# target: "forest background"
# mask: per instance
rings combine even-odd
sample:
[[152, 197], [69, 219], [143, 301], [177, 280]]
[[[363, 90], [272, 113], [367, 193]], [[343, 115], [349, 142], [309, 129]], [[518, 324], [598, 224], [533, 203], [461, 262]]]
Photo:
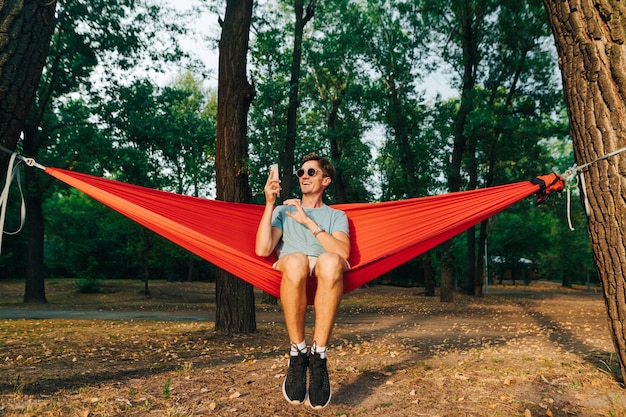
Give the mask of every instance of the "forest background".
[[[267, 2], [255, 4], [249, 56], [249, 76], [256, 90], [248, 122], [249, 161], [243, 169], [248, 171], [253, 203], [262, 203], [262, 187], [271, 163], [280, 162], [286, 197], [298, 191], [292, 168], [304, 154], [313, 151], [330, 157], [340, 172], [327, 196], [328, 203], [393, 200], [527, 180], [546, 172], [565, 172], [574, 162], [554, 43], [541, 1], [485, 1], [465, 10], [453, 2], [381, 1], [356, 2], [332, 0], [309, 3], [301, 18], [301, 55], [295, 123], [298, 129], [294, 149], [287, 147], [287, 138], [294, 133], [289, 117], [298, 31], [293, 2]], [[183, 50], [183, 40], [193, 35], [201, 48], [218, 49], [220, 5], [199, 2], [194, 9], [183, 11], [155, 1], [107, 2], [70, 0], [57, 4], [57, 23], [47, 63], [18, 148], [41, 163], [179, 193], [209, 198], [214, 196], [217, 93], [208, 80], [214, 77], [194, 53]], [[98, 281], [107, 278], [141, 278], [147, 287], [150, 279], [214, 280], [215, 268], [85, 196], [33, 170], [24, 170], [27, 219], [44, 231], [5, 236], [0, 257], [0, 279], [24, 278], [41, 283], [26, 290], [25, 299], [45, 301], [45, 277], [76, 277], [84, 290], [97, 290]], [[568, 285], [597, 280], [581, 204], [571, 204], [574, 232], [568, 228], [565, 194], [539, 207], [529, 198], [453, 240], [455, 288], [474, 294], [485, 278], [550, 279]], [[380, 278], [377, 282], [422, 287], [431, 276], [437, 281], [443, 248], [438, 248]], [[435, 73], [449, 81], [446, 96], [427, 94], [424, 82]], [[215, 25], [215, 36], [197, 37], [188, 27], [199, 15]], [[19, 229], [19, 199], [13, 189], [7, 220], [8, 231]], [[455, 161], [459, 144], [463, 157]]]

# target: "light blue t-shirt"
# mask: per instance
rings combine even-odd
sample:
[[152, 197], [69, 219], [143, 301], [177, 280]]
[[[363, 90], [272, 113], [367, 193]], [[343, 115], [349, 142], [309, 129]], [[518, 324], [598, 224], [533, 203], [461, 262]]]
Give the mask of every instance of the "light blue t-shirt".
[[[286, 205], [276, 206], [273, 212], [272, 219], [272, 226], [282, 229], [282, 238], [277, 247], [277, 253], [279, 258], [283, 255], [296, 252], [301, 252], [309, 256], [319, 256], [325, 251], [319, 241], [306, 226], [299, 223], [293, 219], [287, 216], [286, 211], [296, 212], [296, 207]], [[345, 232], [349, 237], [349, 224], [346, 214], [342, 211], [324, 205], [319, 208], [303, 208], [308, 216], [320, 226], [330, 233], [337, 231]]]

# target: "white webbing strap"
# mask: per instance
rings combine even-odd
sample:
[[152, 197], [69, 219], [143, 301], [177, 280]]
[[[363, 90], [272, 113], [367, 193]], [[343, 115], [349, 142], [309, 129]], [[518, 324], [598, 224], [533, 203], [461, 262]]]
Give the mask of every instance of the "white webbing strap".
[[583, 199], [585, 210], [585, 212], [588, 218], [590, 214], [589, 204], [586, 192], [585, 186], [584, 173], [573, 168], [566, 171], [564, 175], [566, 179], [567, 197], [566, 201], [567, 205], [566, 207], [568, 224], [570, 230], [573, 231], [576, 229], [572, 226], [571, 213], [571, 189], [578, 187], [579, 180], [581, 183], [581, 187], [579, 188], [583, 194]]
[[[2, 241], [4, 234], [13, 235], [19, 233], [25, 224], [26, 214], [26, 208], [25, 201], [21, 184], [21, 177], [18, 175], [19, 171], [18, 169], [23, 159], [19, 159], [16, 165], [16, 159], [18, 159], [18, 155], [12, 152], [9, 162], [4, 186], [0, 195], [0, 255], [2, 252]], [[18, 189], [19, 189], [21, 199], [20, 218], [20, 225], [17, 231], [11, 232], [4, 231], [4, 227], [6, 218], [6, 211], [8, 203], [10, 187], [14, 178], [17, 178]]]
[[[582, 194], [585, 212], [588, 218], [590, 215], [590, 207], [586, 190], [585, 177], [582, 170], [597, 162], [619, 154], [626, 151], [626, 147], [624, 147], [599, 157], [595, 160], [579, 166], [575, 165], [564, 173], [564, 177], [566, 178], [567, 196], [567, 211], [568, 223], [570, 230], [574, 230], [571, 220], [571, 196], [570, 198], [571, 188], [577, 187], [579, 181]], [[575, 178], [575, 183], [571, 180]]]

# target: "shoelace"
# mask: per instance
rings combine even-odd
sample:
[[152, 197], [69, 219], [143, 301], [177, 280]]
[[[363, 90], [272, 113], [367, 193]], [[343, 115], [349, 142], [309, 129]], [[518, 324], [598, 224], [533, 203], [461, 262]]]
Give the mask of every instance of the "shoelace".
[[312, 360], [309, 367], [311, 374], [311, 381], [322, 381], [322, 388], [327, 388], [329, 385], [328, 374], [327, 369], [325, 365], [325, 361], [322, 359], [317, 360]]

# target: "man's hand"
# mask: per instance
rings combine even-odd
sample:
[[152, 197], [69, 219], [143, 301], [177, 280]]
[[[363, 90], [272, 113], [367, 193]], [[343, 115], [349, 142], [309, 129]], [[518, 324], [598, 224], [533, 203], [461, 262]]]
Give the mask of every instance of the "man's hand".
[[284, 200], [283, 205], [293, 206], [296, 208], [296, 212], [294, 213], [290, 211], [285, 211], [286, 215], [290, 217], [299, 223], [308, 226], [308, 222], [312, 221], [306, 213], [302, 207], [300, 199], [292, 199]]
[[257, 256], [264, 257], [271, 256], [282, 235], [282, 229], [275, 227], [271, 227], [272, 215], [277, 196], [279, 196], [281, 191], [280, 180], [275, 170], [271, 170], [265, 185], [264, 190], [266, 199], [266, 203], [263, 214], [258, 226], [255, 243], [255, 252]]
[[268, 204], [274, 204], [282, 189], [280, 185], [281, 181], [277, 176], [275, 171], [271, 170], [265, 185], [264, 190], [267, 205]]

